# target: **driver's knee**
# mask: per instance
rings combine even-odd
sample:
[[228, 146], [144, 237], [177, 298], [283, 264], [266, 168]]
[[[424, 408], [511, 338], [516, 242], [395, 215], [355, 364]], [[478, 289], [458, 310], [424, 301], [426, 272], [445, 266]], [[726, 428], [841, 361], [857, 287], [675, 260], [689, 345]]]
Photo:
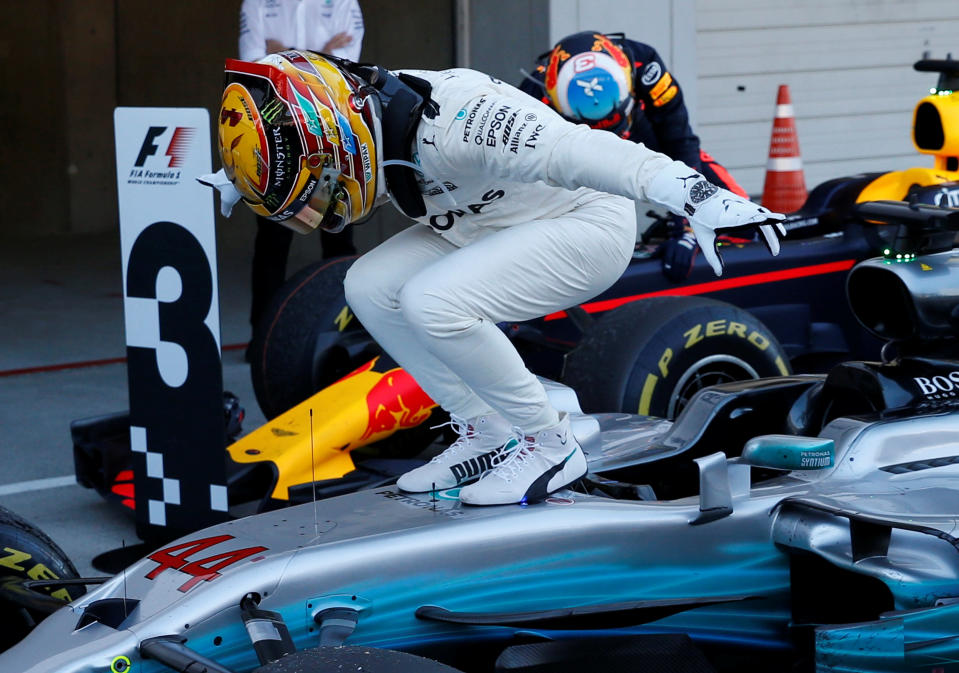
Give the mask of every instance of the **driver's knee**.
[[455, 294], [450, 292], [443, 286], [433, 282], [424, 274], [409, 279], [399, 292], [399, 306], [405, 321], [409, 325], [422, 337], [427, 339], [436, 338], [447, 338], [462, 334], [477, 326], [481, 318], [467, 309], [464, 301], [457, 301]]
[[377, 314], [399, 312], [398, 294], [400, 288], [397, 281], [384, 273], [383, 269], [361, 257], [352, 264], [347, 272], [343, 282], [344, 293], [348, 305], [363, 323], [373, 319]]

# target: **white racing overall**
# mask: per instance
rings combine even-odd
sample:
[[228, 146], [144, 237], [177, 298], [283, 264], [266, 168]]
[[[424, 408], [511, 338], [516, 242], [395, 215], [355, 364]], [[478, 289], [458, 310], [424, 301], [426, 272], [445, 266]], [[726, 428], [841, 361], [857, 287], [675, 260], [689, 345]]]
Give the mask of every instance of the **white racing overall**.
[[626, 268], [635, 244], [635, 208], [629, 199], [645, 199], [647, 185], [672, 159], [610, 133], [567, 122], [549, 107], [509, 85], [475, 71], [457, 69], [438, 72], [409, 71], [431, 83], [440, 114], [420, 121], [412, 159], [421, 167], [427, 215], [357, 260], [346, 276], [345, 287], [349, 305], [372, 336], [446, 411], [466, 419], [496, 412], [529, 434], [559, 422], [543, 388], [497, 323], [529, 320], [582, 303], [611, 286]]

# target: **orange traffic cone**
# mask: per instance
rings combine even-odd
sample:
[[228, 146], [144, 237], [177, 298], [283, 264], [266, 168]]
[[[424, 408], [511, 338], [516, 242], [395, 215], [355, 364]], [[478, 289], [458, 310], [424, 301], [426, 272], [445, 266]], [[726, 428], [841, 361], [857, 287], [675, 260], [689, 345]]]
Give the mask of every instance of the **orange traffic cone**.
[[787, 85], [779, 85], [775, 118], [773, 124], [767, 169], [761, 204], [774, 212], [787, 213], [798, 210], [804, 203], [807, 197], [793, 110]]

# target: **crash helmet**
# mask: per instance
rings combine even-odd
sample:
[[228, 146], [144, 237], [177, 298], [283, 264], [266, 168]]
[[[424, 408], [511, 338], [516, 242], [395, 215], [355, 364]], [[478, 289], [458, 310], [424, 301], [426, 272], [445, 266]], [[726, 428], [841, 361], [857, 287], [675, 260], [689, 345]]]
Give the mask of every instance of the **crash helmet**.
[[377, 173], [377, 143], [380, 122], [365, 83], [333, 61], [315, 53], [291, 50], [269, 55], [256, 62], [227, 59], [225, 68], [226, 80], [218, 120], [218, 144], [224, 172], [250, 208], [259, 215], [304, 233], [319, 229], [337, 233], [349, 224], [360, 222], [372, 213], [380, 182]]
[[571, 121], [588, 124], [592, 127], [609, 130], [623, 136], [628, 131], [633, 104], [633, 67], [625, 52], [606, 35], [592, 30], [574, 34], [560, 40], [548, 55], [544, 82], [547, 99], [558, 112]]

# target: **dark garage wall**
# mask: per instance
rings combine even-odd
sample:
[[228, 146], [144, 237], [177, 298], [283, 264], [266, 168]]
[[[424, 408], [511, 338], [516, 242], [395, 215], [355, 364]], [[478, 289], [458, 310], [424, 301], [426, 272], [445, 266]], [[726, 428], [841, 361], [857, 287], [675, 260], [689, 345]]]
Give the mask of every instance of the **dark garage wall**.
[[30, 3], [12, 3], [4, 8], [4, 25], [0, 30], [0, 128], [3, 132], [0, 154], [0, 221], [4, 232], [14, 230], [27, 234], [40, 231], [55, 231], [64, 227], [69, 220], [69, 186], [67, 182], [67, 128], [62, 119], [69, 114], [61, 72], [63, 57], [58, 3], [54, 0], [40, 0]]
[[552, 46], [549, 42], [549, 0], [473, 0], [469, 5], [469, 67], [489, 73], [516, 86], [522, 79], [520, 67], [529, 72], [536, 56], [546, 51]]
[[[138, 0], [35, 0], [29, 3], [6, 3], [4, 27], [0, 30], [0, 125], [5, 131], [0, 169], [0, 238], [70, 233], [104, 233], [117, 231], [113, 114], [115, 106], [200, 106], [211, 110], [211, 127], [222, 84], [223, 58], [236, 55], [239, 0], [167, 0], [161, 3]], [[359, 0], [367, 23], [362, 58], [394, 68], [413, 67], [438, 69], [455, 65], [456, 6], [467, 8], [471, 35], [466, 53], [470, 65], [517, 84], [519, 69], [548, 47], [548, 0], [421, 0], [400, 6], [387, 0]], [[390, 209], [384, 209], [355, 233], [361, 248], [367, 248], [406, 223]], [[245, 211], [233, 216], [248, 225], [253, 218]]]
[[[239, 0], [167, 0], [162, 3], [137, 0], [35, 0], [29, 3], [5, 3], [4, 27], [0, 28], [0, 122], [5, 136], [0, 154], [0, 238], [11, 238], [62, 233], [99, 233], [117, 230], [113, 111], [117, 105], [207, 107], [213, 116], [221, 92], [223, 59], [236, 54]], [[362, 58], [394, 67], [443, 68], [453, 64], [453, 0], [422, 0], [399, 8], [386, 0], [359, 0], [367, 23]], [[357, 236], [360, 242], [383, 235], [380, 226], [373, 223]]]

